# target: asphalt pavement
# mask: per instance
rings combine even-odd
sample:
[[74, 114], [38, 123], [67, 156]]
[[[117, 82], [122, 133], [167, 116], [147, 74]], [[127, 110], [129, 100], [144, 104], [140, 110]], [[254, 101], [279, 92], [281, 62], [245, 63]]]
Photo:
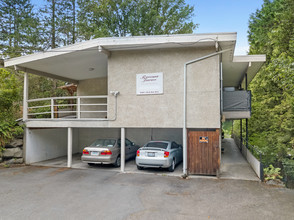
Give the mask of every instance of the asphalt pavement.
[[260, 219], [294, 219], [294, 190], [272, 187], [260, 182], [255, 181], [200, 178], [183, 179], [173, 176], [120, 173], [97, 169], [77, 169], [25, 166], [13, 168], [0, 168], [0, 219], [77, 219], [144, 219], [148, 220], [159, 219]]

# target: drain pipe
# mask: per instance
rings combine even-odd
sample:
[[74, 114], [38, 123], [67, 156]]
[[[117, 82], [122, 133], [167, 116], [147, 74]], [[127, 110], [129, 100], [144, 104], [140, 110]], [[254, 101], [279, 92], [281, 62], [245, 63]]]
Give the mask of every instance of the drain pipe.
[[186, 121], [187, 117], [186, 112], [187, 103], [186, 105], [187, 99], [187, 66], [194, 63], [210, 58], [226, 52], [231, 51], [231, 49], [228, 49], [224, 50], [217, 52], [201, 57], [194, 60], [189, 61], [184, 64], [184, 84], [183, 103], [183, 154], [184, 152], [183, 159], [183, 173], [182, 177], [185, 178], [188, 176], [187, 169], [187, 125]]
[[114, 118], [110, 119], [106, 119], [106, 121], [115, 121], [117, 117], [117, 96], [121, 93], [118, 91], [110, 91], [110, 95], [111, 93], [115, 98], [115, 113]]

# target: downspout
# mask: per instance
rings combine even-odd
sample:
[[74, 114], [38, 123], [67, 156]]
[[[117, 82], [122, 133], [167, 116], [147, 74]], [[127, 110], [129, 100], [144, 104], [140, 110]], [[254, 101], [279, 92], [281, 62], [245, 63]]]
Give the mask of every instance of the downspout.
[[118, 91], [110, 91], [110, 95], [111, 93], [115, 98], [115, 114], [113, 119], [106, 119], [106, 121], [115, 121], [117, 117], [117, 96], [121, 93]]
[[223, 114], [223, 67], [222, 69], [223, 65], [222, 60], [222, 56], [221, 54], [220, 67], [220, 79], [221, 83], [220, 88], [221, 86], [220, 90], [221, 96], [220, 95], [221, 101], [221, 109], [220, 114], [221, 112], [221, 118]]
[[226, 52], [231, 51], [231, 49], [227, 49], [225, 50], [224, 50], [217, 52], [201, 57], [194, 60], [189, 61], [184, 64], [184, 84], [183, 103], [183, 154], [184, 152], [183, 159], [183, 176], [185, 179], [188, 175], [187, 170], [187, 124], [186, 120], [187, 118], [186, 111], [187, 93], [187, 66], [194, 63], [210, 58]]

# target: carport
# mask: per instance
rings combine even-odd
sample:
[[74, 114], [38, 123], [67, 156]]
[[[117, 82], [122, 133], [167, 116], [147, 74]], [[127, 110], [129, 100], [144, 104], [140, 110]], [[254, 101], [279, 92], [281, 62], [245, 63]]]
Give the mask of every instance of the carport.
[[[124, 128], [124, 134], [121, 134], [121, 129], [117, 128], [73, 128], [72, 154], [68, 155], [67, 135], [67, 128], [53, 128], [51, 129], [30, 129], [29, 148], [26, 149], [30, 156], [27, 160], [28, 161], [37, 166], [62, 167], [69, 167], [77, 169], [101, 169], [109, 171], [132, 173], [140, 173], [164, 175], [180, 176], [182, 173], [183, 164], [181, 163], [177, 166], [175, 171], [172, 174], [165, 169], [151, 169], [137, 170], [135, 160], [131, 160], [124, 162], [120, 168], [116, 168], [111, 165], [98, 165], [90, 166], [86, 163], [81, 162], [81, 154], [83, 147], [88, 145], [97, 138], [110, 137], [116, 137], [123, 135], [137, 144], [141, 146], [150, 140], [167, 140], [172, 139], [179, 143], [182, 143], [181, 129], [137, 128]], [[259, 180], [253, 170], [240, 152], [233, 139], [223, 139], [222, 146], [224, 148], [224, 152], [221, 156], [221, 171], [220, 178], [227, 179], [238, 179], [258, 181]], [[191, 178], [196, 177], [192, 175]]]
[[[27, 163], [41, 166], [64, 167], [78, 168], [80, 169], [95, 168], [126, 172], [143, 172], [152, 173], [156, 172], [164, 174], [169, 174], [165, 169], [146, 169], [143, 171], [138, 171], [136, 167], [135, 160], [124, 161], [123, 155], [121, 157], [122, 159], [121, 168], [116, 168], [111, 165], [105, 165], [107, 164], [100, 165], [98, 164], [91, 167], [87, 164], [81, 162], [81, 155], [83, 148], [90, 145], [95, 139], [102, 138], [117, 138], [121, 137], [121, 139], [127, 138], [136, 144], [142, 146], [150, 140], [173, 140], [182, 145], [182, 130], [174, 128], [95, 128], [61, 128], [41, 129], [36, 128], [32, 129], [28, 129], [29, 135], [27, 135], [28, 143], [25, 150], [28, 156], [26, 159]], [[182, 164], [179, 164], [176, 168], [174, 175], [181, 175], [182, 168]], [[121, 156], [125, 151], [125, 143], [122, 143], [121, 148]]]

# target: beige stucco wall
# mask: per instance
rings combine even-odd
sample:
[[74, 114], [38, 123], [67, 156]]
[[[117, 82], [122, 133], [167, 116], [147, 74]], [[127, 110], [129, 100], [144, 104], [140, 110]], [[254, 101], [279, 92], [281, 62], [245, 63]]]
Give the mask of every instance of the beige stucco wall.
[[[137, 51], [122, 51], [112, 52], [108, 62], [108, 91], [115, 90], [120, 92], [118, 97], [117, 120], [109, 122], [109, 127], [136, 127], [181, 128], [183, 125], [183, 79], [184, 63], [208, 54], [215, 52], [214, 48], [204, 50], [194, 49], [164, 49]], [[219, 57], [216, 56], [200, 62], [193, 64], [188, 67], [187, 84], [187, 126], [191, 128], [220, 128], [220, 94], [219, 71]], [[156, 73], [163, 72], [163, 85], [164, 93], [161, 95], [136, 95], [136, 74], [147, 73]], [[108, 101], [108, 118], [114, 118], [114, 97], [110, 95]]]
[[107, 77], [101, 77], [103, 78], [98, 78], [90, 79], [79, 81], [79, 83], [77, 89], [77, 95], [79, 96], [98, 95], [107, 95]]
[[[97, 78], [79, 81], [79, 83], [77, 89], [77, 95], [80, 96], [92, 96], [107, 95], [107, 77], [100, 77], [102, 78]], [[81, 112], [81, 118], [106, 118], [107, 114], [108, 113], [85, 113]], [[107, 106], [81, 106], [81, 111], [87, 110], [88, 111], [105, 111], [107, 110]], [[107, 99], [81, 99], [81, 104], [88, 104], [103, 103], [107, 103]]]

